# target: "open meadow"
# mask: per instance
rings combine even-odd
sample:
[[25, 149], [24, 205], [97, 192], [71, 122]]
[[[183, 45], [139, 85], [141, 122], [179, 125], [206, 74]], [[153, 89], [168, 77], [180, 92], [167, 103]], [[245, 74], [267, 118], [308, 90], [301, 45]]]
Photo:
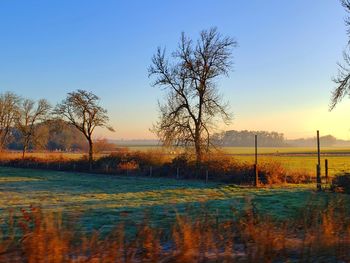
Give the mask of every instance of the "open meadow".
[[[304, 207], [311, 203], [315, 204], [315, 184], [301, 185], [287, 185], [262, 188], [244, 187], [214, 183], [207, 183], [197, 181], [156, 178], [133, 177], [100, 175], [12, 168], [6, 168], [0, 167], [0, 204], [1, 218], [4, 219], [10, 209], [15, 212], [34, 206], [50, 211], [61, 211], [67, 219], [71, 217], [79, 218], [82, 228], [88, 231], [95, 229], [104, 231], [112, 228], [115, 224], [127, 219], [128, 222], [137, 223], [141, 222], [146, 216], [150, 216], [150, 221], [157, 225], [164, 225], [168, 222], [174, 220], [176, 215], [184, 214], [193, 216], [204, 211], [216, 216], [221, 220], [233, 218], [232, 209], [243, 209], [248, 201], [253, 203], [259, 213], [265, 214], [277, 219], [284, 219], [295, 216], [302, 211]], [[337, 194], [323, 193], [318, 193], [316, 203], [325, 201], [327, 197]]]
[[348, 254], [350, 230], [348, 218], [350, 196], [332, 192], [315, 192], [315, 184], [297, 185], [282, 185], [258, 188], [214, 183], [204, 183], [200, 181], [79, 173], [0, 167], [0, 262], [23, 262], [23, 258], [31, 262], [111, 262], [218, 262], [256, 262], [264, 258], [263, 262], [279, 261], [288, 259], [297, 262], [322, 262], [331, 258], [333, 263], [350, 259]]

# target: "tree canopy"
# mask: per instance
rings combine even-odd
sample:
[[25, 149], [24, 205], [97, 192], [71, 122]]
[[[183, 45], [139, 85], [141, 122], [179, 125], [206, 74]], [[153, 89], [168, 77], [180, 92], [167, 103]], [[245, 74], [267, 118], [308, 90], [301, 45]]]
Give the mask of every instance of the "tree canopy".
[[93, 134], [96, 127], [105, 127], [111, 131], [115, 130], [108, 124], [109, 118], [107, 114], [107, 110], [99, 105], [100, 98], [94, 94], [90, 92], [83, 90], [79, 90], [68, 93], [66, 98], [62, 102], [57, 105], [54, 111], [55, 114], [72, 125], [82, 133], [85, 137], [89, 144], [89, 157], [90, 165], [92, 165], [93, 157]]

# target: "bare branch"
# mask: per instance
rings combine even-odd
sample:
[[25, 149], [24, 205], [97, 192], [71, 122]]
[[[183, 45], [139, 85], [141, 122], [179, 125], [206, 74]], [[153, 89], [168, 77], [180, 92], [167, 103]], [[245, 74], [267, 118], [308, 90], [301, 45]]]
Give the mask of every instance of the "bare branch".
[[[344, 64], [342, 64], [338, 63], [338, 76], [333, 78], [333, 82], [336, 84], [336, 88], [332, 91], [331, 100], [329, 108], [331, 112], [335, 107], [345, 96], [350, 94], [350, 58], [348, 54], [348, 48], [343, 51], [343, 56]], [[350, 13], [350, 1], [348, 0], [341, 0], [341, 3], [347, 13]], [[350, 18], [348, 15], [345, 19], [345, 24], [347, 33], [350, 39]], [[348, 40], [348, 45], [350, 44], [350, 40]]]

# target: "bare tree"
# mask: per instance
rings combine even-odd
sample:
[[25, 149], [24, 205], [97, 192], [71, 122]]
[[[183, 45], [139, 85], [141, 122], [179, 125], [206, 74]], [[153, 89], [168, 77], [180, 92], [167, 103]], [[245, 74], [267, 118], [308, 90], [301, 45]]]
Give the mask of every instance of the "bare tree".
[[[338, 63], [338, 75], [332, 79], [336, 83], [336, 88], [333, 90], [331, 100], [330, 106], [330, 110], [333, 110], [338, 103], [347, 95], [350, 95], [350, 62], [349, 49], [350, 39], [346, 48], [343, 52], [343, 57], [344, 61], [343, 64]], [[341, 0], [341, 4], [345, 9], [348, 14], [350, 14], [350, 0]], [[346, 31], [349, 38], [350, 38], [350, 16], [348, 15], [345, 19]]]
[[20, 97], [15, 94], [10, 92], [7, 92], [3, 94], [0, 94], [0, 151], [3, 150], [6, 145], [9, 141], [17, 118], [18, 118], [19, 110]]
[[35, 135], [32, 140], [31, 145], [35, 150], [44, 150], [48, 149], [49, 145], [50, 133], [50, 127], [48, 126], [49, 122], [47, 121], [45, 121], [35, 127]]
[[213, 130], [219, 120], [229, 123], [231, 119], [227, 103], [223, 102], [222, 96], [219, 94], [216, 83], [219, 77], [228, 75], [230, 69], [232, 64], [232, 50], [237, 44], [235, 40], [229, 37], [224, 37], [218, 32], [216, 28], [202, 31], [198, 40], [194, 42], [182, 33], [179, 45], [176, 51], [172, 53], [171, 61], [165, 57], [165, 49], [158, 48], [157, 52], [152, 59], [152, 64], [149, 68], [149, 76], [156, 76], [152, 86], [159, 86], [167, 90], [167, 95], [163, 104], [159, 103], [160, 113], [159, 119], [154, 128], [159, 138], [167, 145], [181, 145], [194, 146], [196, 155], [197, 169], [202, 161], [202, 155], [204, 151], [208, 150], [210, 143], [210, 138]]
[[22, 158], [24, 158], [27, 150], [30, 144], [35, 141], [36, 131], [37, 125], [41, 122], [47, 120], [51, 107], [47, 100], [41, 99], [36, 102], [30, 99], [25, 99], [21, 104], [19, 117], [17, 120], [17, 125], [18, 129], [21, 133], [22, 137], [22, 146], [23, 144], [22, 153]]
[[108, 125], [109, 118], [107, 114], [107, 110], [103, 108], [99, 105], [100, 98], [93, 93], [83, 90], [78, 90], [67, 94], [67, 98], [57, 105], [54, 112], [63, 119], [67, 121], [79, 130], [84, 135], [87, 140], [89, 144], [89, 159], [90, 169], [92, 168], [93, 156], [93, 133], [96, 127], [104, 127], [111, 131], [115, 131], [112, 127]]

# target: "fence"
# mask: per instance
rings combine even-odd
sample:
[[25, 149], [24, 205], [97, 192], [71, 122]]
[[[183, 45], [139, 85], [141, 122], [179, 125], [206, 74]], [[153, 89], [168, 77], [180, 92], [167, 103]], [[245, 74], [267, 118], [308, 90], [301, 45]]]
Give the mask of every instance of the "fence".
[[[320, 176], [323, 182], [329, 182], [335, 175], [350, 171], [350, 148], [324, 148], [320, 144], [320, 155], [317, 154], [317, 143], [314, 148], [297, 147], [258, 147], [258, 137], [255, 135], [255, 140], [254, 147], [224, 147], [220, 149], [222, 155], [229, 158], [250, 168], [243, 172], [248, 182], [260, 183], [257, 179], [262, 174], [258, 170], [266, 164], [276, 163], [285, 169], [285, 177], [293, 173], [299, 173], [308, 175], [308, 181], [313, 182], [317, 179], [316, 165], [320, 163]], [[120, 159], [117, 167], [114, 161], [101, 163], [97, 160], [93, 170], [91, 171], [87, 165], [87, 160], [82, 159], [83, 154], [75, 154], [67, 153], [69, 157], [70, 161], [64, 161], [66, 153], [55, 153], [35, 153], [27, 155], [29, 158], [24, 161], [19, 158], [11, 159], [5, 161], [0, 157], [0, 164], [9, 166], [66, 171], [92, 172], [97, 173], [143, 176], [161, 176], [165, 174], [177, 179], [188, 178], [195, 178], [207, 181], [216, 179], [218, 172], [203, 165], [200, 175], [194, 176], [193, 171], [189, 170], [181, 164], [172, 162], [173, 159], [183, 152], [183, 148], [178, 148], [174, 150], [161, 151], [157, 150], [153, 152], [146, 148], [142, 149], [138, 151], [151, 154], [153, 159], [162, 159], [165, 164], [159, 165], [154, 164], [154, 160], [140, 160], [141, 157], [135, 162], [128, 160], [127, 161]], [[213, 151], [207, 155], [207, 160], [211, 161], [212, 156], [215, 160], [216, 153]], [[107, 157], [110, 153], [106, 153], [99, 156], [102, 157]], [[191, 154], [186, 154], [192, 158]]]

